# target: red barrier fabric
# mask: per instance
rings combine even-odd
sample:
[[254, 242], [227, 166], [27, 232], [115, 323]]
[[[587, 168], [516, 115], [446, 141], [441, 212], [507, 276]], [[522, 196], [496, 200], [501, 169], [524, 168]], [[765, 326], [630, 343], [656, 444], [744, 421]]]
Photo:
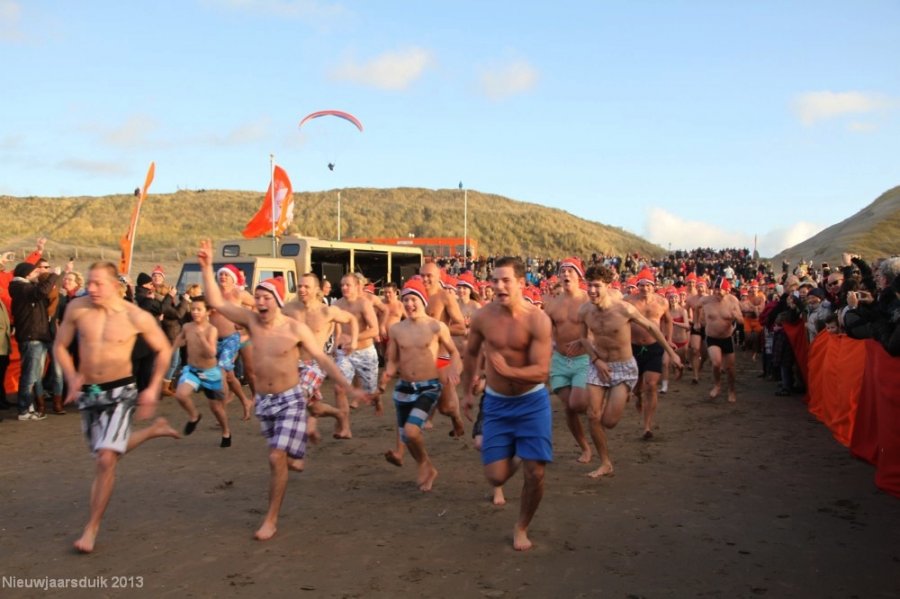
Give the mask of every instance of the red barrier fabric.
[[876, 340], [866, 340], [866, 346], [873, 375], [864, 379], [861, 401], [875, 402], [877, 415], [877, 443], [878, 447], [876, 465], [875, 483], [877, 487], [895, 496], [900, 498], [900, 359], [890, 356]]
[[846, 446], [850, 445], [866, 361], [865, 342], [852, 339], [844, 335], [829, 335], [823, 332], [816, 339], [808, 354], [808, 410], [828, 427], [837, 441]]

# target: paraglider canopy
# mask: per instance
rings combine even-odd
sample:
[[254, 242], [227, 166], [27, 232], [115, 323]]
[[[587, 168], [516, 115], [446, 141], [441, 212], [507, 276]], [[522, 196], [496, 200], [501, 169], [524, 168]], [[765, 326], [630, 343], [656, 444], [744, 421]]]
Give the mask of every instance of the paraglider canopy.
[[305, 123], [311, 120], [325, 116], [334, 116], [346, 120], [356, 126], [359, 131], [362, 132], [364, 128], [361, 122], [353, 115], [347, 112], [336, 110], [323, 110], [321, 111], [314, 112], [304, 117], [300, 122], [298, 126], [302, 128]]

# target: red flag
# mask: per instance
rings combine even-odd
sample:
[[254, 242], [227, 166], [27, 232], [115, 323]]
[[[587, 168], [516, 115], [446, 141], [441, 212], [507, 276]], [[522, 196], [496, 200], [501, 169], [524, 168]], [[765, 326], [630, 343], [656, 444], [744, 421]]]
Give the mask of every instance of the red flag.
[[285, 170], [279, 166], [275, 166], [273, 180], [275, 191], [273, 195], [273, 183], [269, 185], [263, 204], [259, 210], [248, 223], [243, 233], [244, 238], [253, 238], [272, 234], [274, 221], [274, 230], [276, 235], [281, 235], [293, 221], [294, 213], [294, 206], [291, 183]]
[[120, 274], [128, 274], [130, 270], [135, 236], [140, 210], [143, 202], [147, 195], [147, 192], [153, 180], [155, 173], [155, 162], [151, 162], [145, 179], [145, 183], [137, 202], [133, 210], [129, 227], [126, 232], [120, 240], [120, 246], [121, 252], [120, 256], [119, 269]]

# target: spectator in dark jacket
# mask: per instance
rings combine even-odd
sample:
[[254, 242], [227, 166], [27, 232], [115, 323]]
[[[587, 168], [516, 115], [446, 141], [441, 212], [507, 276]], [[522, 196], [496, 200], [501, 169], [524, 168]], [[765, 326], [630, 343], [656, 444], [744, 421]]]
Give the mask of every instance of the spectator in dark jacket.
[[[39, 276], [50, 267], [37, 268], [32, 264], [24, 262], [17, 265], [13, 273], [14, 277], [9, 286], [9, 291], [12, 301], [12, 315], [16, 338], [21, 356], [21, 371], [18, 400], [19, 420], [28, 421], [41, 420], [46, 417], [43, 413], [43, 391], [41, 380], [52, 338], [48, 311], [51, 293], [55, 288], [58, 277], [54, 272], [44, 277]], [[36, 402], [39, 409], [35, 410]]]

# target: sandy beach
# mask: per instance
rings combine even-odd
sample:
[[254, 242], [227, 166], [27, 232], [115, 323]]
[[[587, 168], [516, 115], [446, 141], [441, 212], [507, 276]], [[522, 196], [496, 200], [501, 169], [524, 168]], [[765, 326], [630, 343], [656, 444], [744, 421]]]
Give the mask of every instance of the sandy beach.
[[[616, 476], [594, 481], [585, 475], [594, 465], [577, 464], [577, 450], [564, 424], [558, 399], [553, 398], [555, 462], [547, 468], [545, 497], [529, 532], [536, 548], [524, 554], [511, 550], [511, 533], [518, 507], [520, 474], [506, 486], [507, 506], [491, 506], [478, 455], [470, 442], [449, 438], [449, 422], [440, 416], [425, 439], [440, 474], [431, 493], [416, 491], [412, 462], [398, 469], [381, 458], [395, 437], [392, 405], [380, 419], [368, 407], [353, 413], [353, 440], [331, 440], [331, 421], [323, 423], [324, 441], [310, 450], [306, 473], [292, 473], [276, 537], [267, 543], [251, 539], [266, 507], [268, 472], [265, 444], [256, 421], [240, 422], [237, 401], [228, 406], [234, 423], [233, 447], [221, 450], [214, 420], [202, 402], [204, 421], [190, 438], [150, 440], [120, 462], [116, 488], [93, 555], [78, 555], [71, 547], [86, 518], [93, 465], [81, 435], [76, 411], [39, 422], [17, 422], [11, 410], [0, 425], [0, 501], [4, 507], [0, 536], [0, 597], [213, 597], [397, 597], [900, 597], [900, 501], [874, 487], [872, 466], [852, 458], [806, 410], [801, 397], [774, 397], [774, 384], [757, 378], [758, 365], [739, 353], [739, 403], [707, 400], [711, 374], [707, 368], [698, 387], [682, 379], [660, 398], [659, 428], [651, 441], [641, 441], [638, 416], [632, 404], [610, 441]], [[102, 586], [91, 590], [48, 590], [22, 588], [27, 584], [61, 584], [56, 579], [76, 579]], [[180, 430], [186, 418], [173, 399], [165, 399], [158, 412]]]

